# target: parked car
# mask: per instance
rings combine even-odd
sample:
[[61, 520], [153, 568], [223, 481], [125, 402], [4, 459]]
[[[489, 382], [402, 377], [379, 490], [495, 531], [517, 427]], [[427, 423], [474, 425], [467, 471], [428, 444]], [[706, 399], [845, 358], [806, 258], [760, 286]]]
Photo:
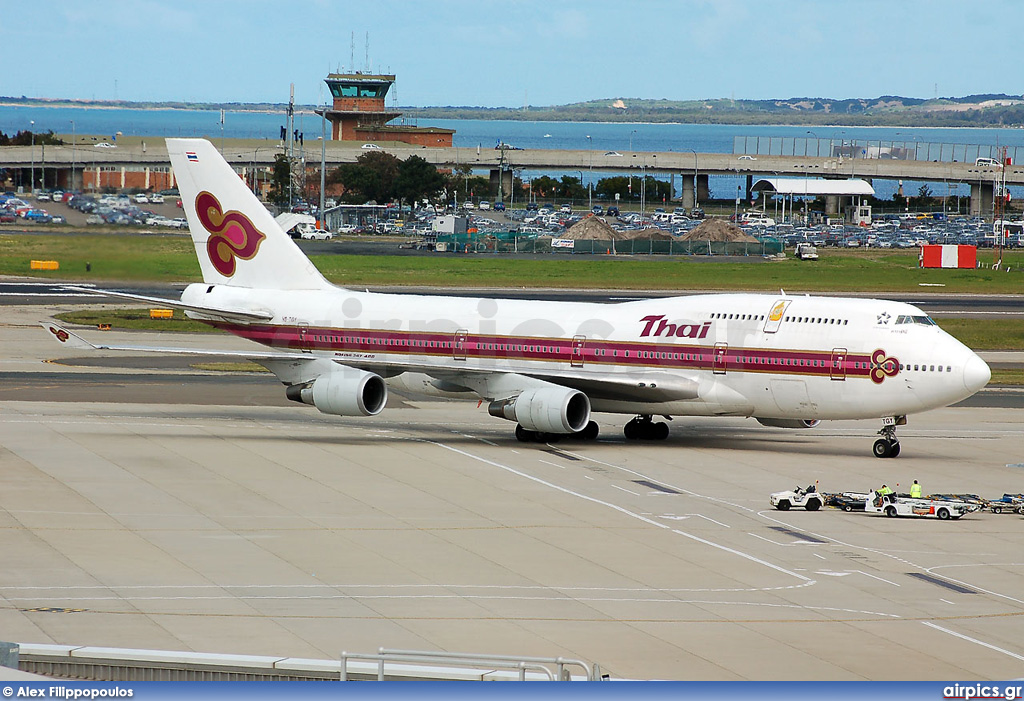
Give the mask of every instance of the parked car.
[[143, 193], [139, 193], [134, 196], [133, 200], [135, 203], [142, 204], [149, 203], [150, 201], [148, 197]]
[[607, 216], [614, 217], [619, 217], [619, 208], [616, 206], [609, 206], [607, 210]]
[[481, 200], [478, 206], [480, 210], [489, 210], [491, 207], [490, 202]]
[[495, 203], [493, 207], [494, 211], [505, 211], [506, 209], [506, 205], [502, 202], [500, 201]]
[[381, 147], [375, 144], [370, 143], [366, 143], [361, 146], [362, 149], [369, 150], [380, 150]]
[[304, 240], [328, 240], [333, 238], [333, 233], [322, 229], [316, 229], [301, 233], [301, 238]]
[[163, 204], [165, 200], [163, 195], [157, 193], [149, 195], [148, 200], [149, 198], [149, 203], [156, 204]]
[[594, 205], [591, 210], [591, 212], [595, 215], [602, 215], [604, 212], [603, 207], [600, 205]]

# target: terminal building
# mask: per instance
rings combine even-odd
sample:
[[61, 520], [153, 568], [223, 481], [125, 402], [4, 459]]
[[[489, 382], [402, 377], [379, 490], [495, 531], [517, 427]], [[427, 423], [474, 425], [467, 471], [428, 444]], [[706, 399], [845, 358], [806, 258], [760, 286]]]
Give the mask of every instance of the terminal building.
[[434, 127], [422, 127], [389, 123], [401, 116], [400, 112], [386, 110], [385, 97], [395, 81], [395, 75], [375, 75], [356, 72], [347, 74], [329, 74], [325, 79], [334, 100], [331, 109], [317, 110], [317, 114], [322, 114], [331, 122], [331, 139], [338, 141], [377, 142], [397, 142], [426, 147], [452, 147], [454, 130]]

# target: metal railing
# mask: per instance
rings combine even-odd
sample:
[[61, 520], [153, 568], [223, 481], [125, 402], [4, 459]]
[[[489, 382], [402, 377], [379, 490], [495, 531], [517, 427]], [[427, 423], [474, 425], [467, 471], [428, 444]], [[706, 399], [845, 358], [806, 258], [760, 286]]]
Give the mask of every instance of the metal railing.
[[535, 673], [533, 678], [551, 681], [573, 681], [568, 666], [579, 667], [584, 673], [582, 679], [589, 681], [602, 681], [601, 669], [596, 663], [592, 665], [580, 660], [559, 657], [554, 658], [439, 652], [379, 648], [378, 653], [354, 653], [343, 651], [340, 656], [341, 663], [340, 680], [348, 681], [348, 660], [377, 661], [377, 681], [386, 680], [385, 664], [390, 663], [411, 663], [419, 665], [457, 665], [483, 670], [480, 678], [486, 678], [489, 672], [502, 670], [517, 674], [520, 681], [527, 681], [529, 671]]

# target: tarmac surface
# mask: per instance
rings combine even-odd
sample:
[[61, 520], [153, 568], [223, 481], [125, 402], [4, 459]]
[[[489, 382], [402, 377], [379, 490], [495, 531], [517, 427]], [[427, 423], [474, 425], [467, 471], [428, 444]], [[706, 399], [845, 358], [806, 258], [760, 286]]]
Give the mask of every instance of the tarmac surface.
[[[665, 443], [626, 443], [620, 431], [626, 417], [599, 415], [603, 432], [597, 443], [518, 444], [511, 424], [491, 417], [474, 402], [394, 396], [380, 417], [336, 418], [284, 400], [281, 386], [269, 375], [225, 375], [131, 354], [99, 362], [54, 344], [35, 321], [81, 302], [62, 305], [0, 306], [0, 525], [4, 534], [0, 575], [0, 628], [11, 641], [325, 658], [382, 647], [582, 658], [616, 677], [688, 679], [992, 679], [1024, 676], [1024, 519], [1016, 515], [972, 514], [956, 521], [894, 519], [833, 510], [777, 512], [768, 506], [768, 493], [816, 482], [822, 491], [858, 490], [921, 480], [926, 492], [969, 492], [991, 497], [1024, 490], [1024, 410], [1019, 392], [984, 392], [977, 407], [964, 405], [913, 416], [900, 433], [904, 453], [895, 461], [871, 458], [874, 422], [826, 422], [810, 432], [769, 429], [743, 419], [676, 419]], [[227, 336], [107, 333], [105, 341], [243, 348], [250, 344]]]

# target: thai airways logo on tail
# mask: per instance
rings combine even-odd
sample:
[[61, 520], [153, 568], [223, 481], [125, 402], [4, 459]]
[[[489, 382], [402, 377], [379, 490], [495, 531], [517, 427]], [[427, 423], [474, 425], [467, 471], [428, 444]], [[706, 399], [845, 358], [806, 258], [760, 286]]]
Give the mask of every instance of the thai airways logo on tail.
[[266, 236], [256, 228], [248, 217], [236, 210], [224, 212], [218, 199], [211, 193], [204, 191], [197, 195], [195, 205], [198, 218], [204, 227], [211, 235], [207, 242], [207, 253], [211, 262], [216, 270], [227, 278], [233, 276], [236, 268], [236, 257], [246, 261], [254, 258]]

